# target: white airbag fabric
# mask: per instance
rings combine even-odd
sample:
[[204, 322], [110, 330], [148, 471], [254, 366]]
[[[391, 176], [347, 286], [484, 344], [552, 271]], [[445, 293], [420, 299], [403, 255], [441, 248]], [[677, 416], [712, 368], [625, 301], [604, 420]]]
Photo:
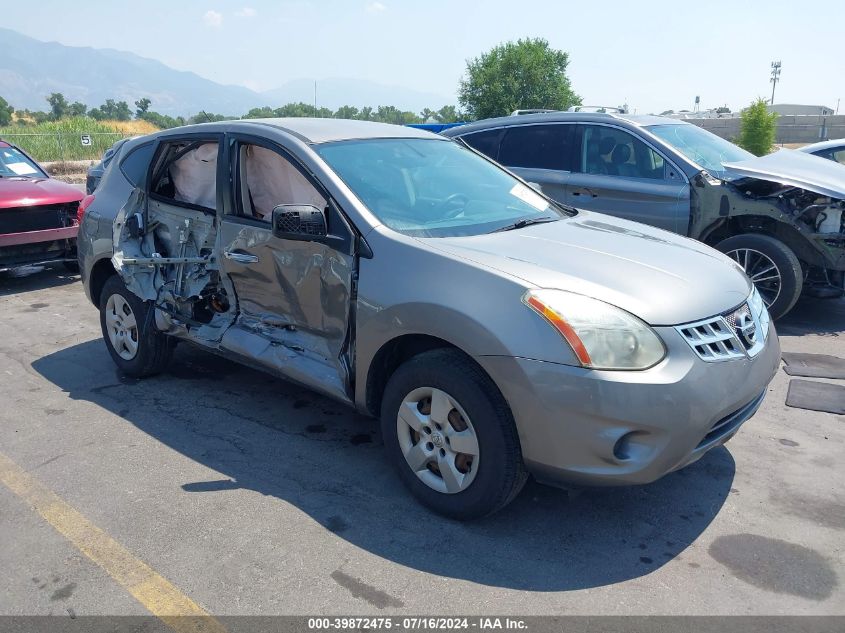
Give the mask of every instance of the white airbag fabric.
[[184, 202], [212, 209], [216, 209], [216, 176], [218, 152], [218, 145], [214, 143], [206, 143], [189, 152], [171, 164], [170, 172], [175, 191], [175, 199]]
[[313, 205], [320, 209], [326, 208], [326, 201], [304, 176], [284, 157], [274, 151], [258, 146], [248, 146], [246, 153], [246, 178], [256, 215], [262, 219], [270, 221], [273, 207], [284, 204]]

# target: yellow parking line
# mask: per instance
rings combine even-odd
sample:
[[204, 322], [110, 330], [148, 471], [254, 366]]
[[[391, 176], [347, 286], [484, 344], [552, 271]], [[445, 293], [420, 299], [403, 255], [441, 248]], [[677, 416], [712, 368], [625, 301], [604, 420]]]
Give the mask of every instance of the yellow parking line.
[[7, 457], [0, 452], [0, 481], [16, 495], [29, 504], [49, 523], [79, 550], [104, 570], [150, 612], [179, 633], [226, 633], [224, 626], [143, 561], [132, 555], [128, 550]]

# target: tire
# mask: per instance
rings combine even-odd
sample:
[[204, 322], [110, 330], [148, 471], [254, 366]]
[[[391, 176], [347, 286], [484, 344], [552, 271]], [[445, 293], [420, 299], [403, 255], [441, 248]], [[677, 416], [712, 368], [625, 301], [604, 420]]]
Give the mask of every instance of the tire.
[[[794, 252], [782, 242], [770, 236], [761, 234], [742, 234], [728, 238], [716, 245], [716, 248], [738, 262], [757, 287], [773, 319], [779, 319], [788, 313], [793, 307], [801, 294], [803, 283], [803, 273], [801, 265]], [[779, 279], [770, 279], [774, 273], [767, 272], [773, 264]]]
[[[402, 364], [389, 379], [382, 398], [381, 425], [387, 455], [405, 485], [420, 502], [437, 513], [459, 520], [476, 519], [497, 512], [517, 496], [527, 478], [516, 428], [510, 409], [495, 384], [471, 359], [455, 349], [437, 349], [420, 354]], [[414, 470], [410, 462], [422, 464], [418, 457], [429, 455], [427, 462]], [[403, 419], [410, 419], [422, 428], [418, 432]], [[426, 402], [436, 402], [437, 412], [426, 407]]]
[[145, 302], [127, 289], [119, 275], [113, 275], [105, 283], [100, 296], [100, 321], [104, 340], [111, 356], [118, 368], [126, 375], [137, 378], [151, 376], [159, 373], [166, 368], [171, 358], [174, 345], [174, 340], [156, 329], [153, 311], [152, 302]]

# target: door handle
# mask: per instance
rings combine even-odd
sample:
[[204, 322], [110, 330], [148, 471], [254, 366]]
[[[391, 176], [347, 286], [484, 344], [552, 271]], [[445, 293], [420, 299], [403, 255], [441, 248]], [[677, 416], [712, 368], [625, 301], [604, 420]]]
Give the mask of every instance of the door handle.
[[224, 251], [225, 258], [241, 264], [259, 263], [259, 256], [247, 253], [235, 251]]
[[582, 188], [578, 189], [572, 191], [572, 195], [575, 196], [588, 195], [595, 199], [598, 195], [592, 190], [586, 187]]

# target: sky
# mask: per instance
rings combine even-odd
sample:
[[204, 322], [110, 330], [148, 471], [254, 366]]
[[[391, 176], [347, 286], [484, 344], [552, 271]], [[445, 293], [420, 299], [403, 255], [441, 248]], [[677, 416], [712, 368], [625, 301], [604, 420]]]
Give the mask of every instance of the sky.
[[457, 89], [468, 60], [500, 43], [525, 37], [541, 37], [570, 55], [569, 77], [585, 104], [615, 106], [624, 103], [639, 113], [692, 109], [696, 95], [700, 96], [702, 109], [727, 105], [736, 111], [758, 97], [771, 97], [770, 62], [780, 59], [783, 71], [774, 96], [776, 103], [824, 104], [845, 113], [845, 57], [840, 26], [845, 22], [845, 1], [811, 5], [793, 0], [624, 1], [426, 0], [138, 0], [39, 0], [37, 12], [31, 3], [0, 0], [0, 25], [36, 38], [68, 45], [124, 50], [161, 61], [178, 70], [189, 70], [214, 81], [266, 91], [294, 79], [359, 78], [443, 95], [444, 103], [457, 103]]

